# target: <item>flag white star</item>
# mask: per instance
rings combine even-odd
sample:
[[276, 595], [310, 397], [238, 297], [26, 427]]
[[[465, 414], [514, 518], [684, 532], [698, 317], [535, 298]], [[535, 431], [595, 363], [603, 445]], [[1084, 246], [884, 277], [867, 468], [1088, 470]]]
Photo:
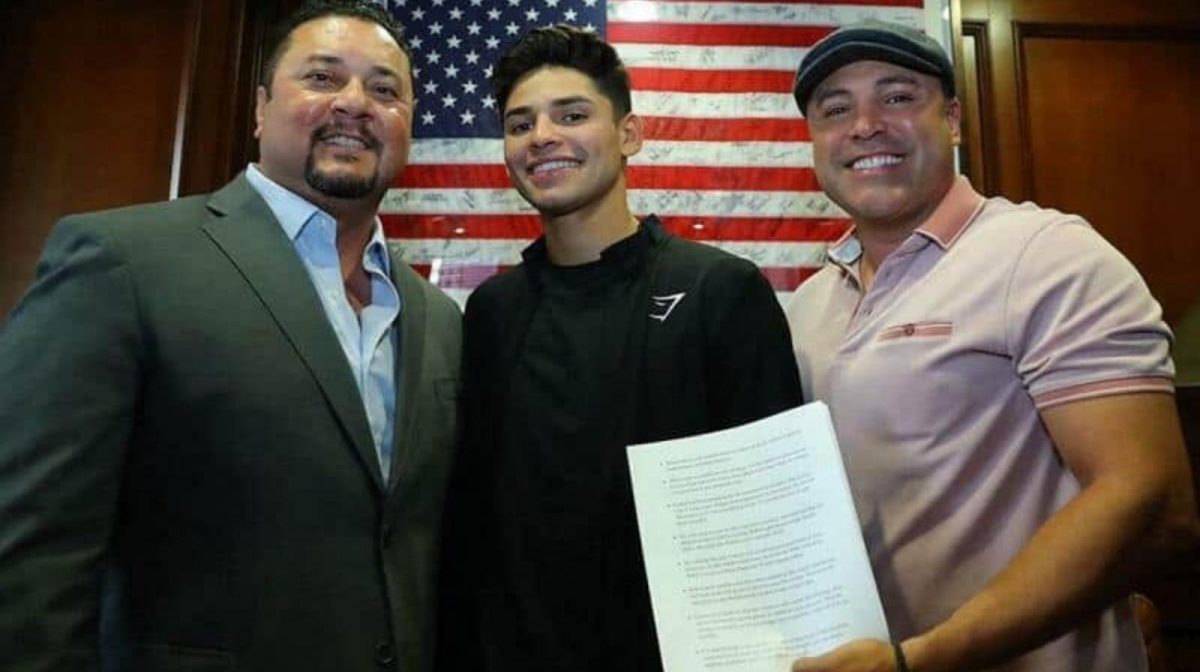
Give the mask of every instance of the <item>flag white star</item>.
[[432, 64], [437, 64], [440, 60], [440, 54], [435, 51], [427, 54], [427, 61]]
[[457, 103], [457, 98], [452, 95], [448, 94], [441, 99], [444, 107], [449, 108], [453, 107]]
[[490, 95], [486, 95], [482, 100], [482, 106], [487, 109], [494, 109], [496, 102], [495, 98]]
[[597, 32], [596, 28], [593, 24], [589, 23], [582, 27], [584, 31], [591, 33]]
[[441, 34], [443, 27], [439, 22], [435, 22], [428, 27], [429, 33], [433, 35], [437, 35]]
[[472, 125], [476, 115], [472, 112], [468, 110], [464, 112], [460, 115], [461, 122], [465, 125]]
[[494, 8], [487, 11], [488, 19], [494, 21], [498, 21], [501, 15], [501, 11]]
[[492, 77], [493, 71], [493, 67], [489, 65], [485, 68], [484, 72], [484, 76], [489, 79]]
[[559, 0], [545, 0], [545, 3], [547, 7], [554, 8], [558, 6], [559, 2]]
[[410, 15], [415, 20], [423, 20], [425, 14], [424, 10], [417, 8], [419, 9], [413, 9]]
[[440, 7], [444, 4], [444, 0], [432, 0], [432, 5], [435, 7]]
[[477, 86], [476, 82], [470, 81], [466, 81], [463, 86], [463, 92], [467, 94], [472, 94], [476, 92]]
[[467, 30], [469, 35], [479, 35], [482, 27], [477, 23], [473, 21], [472, 23], [467, 26]]
[[499, 39], [493, 36], [489, 36], [485, 41], [486, 47], [490, 49], [497, 49], [500, 43]]
[[444, 72], [446, 77], [452, 79], [457, 77], [459, 70], [456, 66], [450, 65], [445, 68]]
[[420, 49], [423, 44], [423, 39], [419, 36], [413, 36], [409, 41], [409, 45], [412, 50]]
[[596, 3], [597, 0], [584, 0], [585, 5], [588, 7], [593, 7], [597, 4]]
[[463, 11], [457, 7], [450, 10], [449, 15], [451, 19], [457, 20], [461, 20], [463, 15]]
[[462, 40], [457, 36], [453, 35], [447, 39], [447, 46], [450, 48], [458, 48], [461, 44]]
[[470, 2], [471, 6], [478, 7], [482, 6], [482, 0], [470, 0]]
[[573, 9], [569, 9], [564, 12], [564, 20], [567, 22], [574, 22], [577, 17], [577, 12]]
[[435, 115], [431, 112], [427, 111], [422, 114], [422, 125], [429, 125], [433, 124], [435, 120]]
[[476, 51], [472, 50], [465, 55], [466, 62], [470, 65], [474, 65], [478, 63], [480, 56]]
[[539, 12], [535, 9], [531, 9], [527, 10], [525, 14], [527, 20], [531, 22], [538, 20], [539, 16]]
[[438, 87], [438, 83], [431, 81], [424, 83], [424, 89], [425, 93], [430, 94], [436, 93]]
[[520, 5], [521, 0], [508, 0], [509, 5], [513, 7], [519, 7]]
[[513, 22], [509, 22], [505, 27], [505, 30], [508, 35], [517, 35], [519, 32], [519, 26]]

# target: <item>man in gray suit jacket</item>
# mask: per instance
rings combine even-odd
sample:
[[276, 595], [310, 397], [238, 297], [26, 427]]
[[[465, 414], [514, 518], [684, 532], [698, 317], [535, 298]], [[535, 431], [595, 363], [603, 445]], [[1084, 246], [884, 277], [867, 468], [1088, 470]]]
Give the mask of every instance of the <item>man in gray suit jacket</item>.
[[461, 319], [455, 304], [409, 269], [385, 243], [376, 210], [391, 180], [408, 159], [413, 97], [411, 62], [400, 30], [370, 2], [303, 7], [284, 28], [257, 94], [257, 127], [262, 160], [215, 194], [66, 218], [55, 228], [39, 266], [37, 281], [0, 330], [0, 670], [426, 670], [430, 664], [435, 550], [445, 477], [455, 439]]

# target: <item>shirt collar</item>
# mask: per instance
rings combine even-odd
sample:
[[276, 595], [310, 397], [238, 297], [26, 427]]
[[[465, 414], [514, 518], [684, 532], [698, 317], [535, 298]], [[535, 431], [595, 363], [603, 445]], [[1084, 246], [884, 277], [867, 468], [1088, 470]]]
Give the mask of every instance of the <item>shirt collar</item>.
[[[297, 240], [310, 220], [315, 216], [321, 216], [332, 222], [336, 221], [333, 217], [312, 203], [267, 177], [252, 162], [246, 169], [246, 179], [265, 201], [284, 231], [293, 242]], [[384, 273], [390, 274], [390, 260], [380, 219], [376, 215], [371, 237], [364, 252], [364, 261], [374, 260]]]
[[[914, 232], [927, 238], [945, 250], [949, 249], [961, 236], [975, 218], [985, 202], [984, 197], [975, 191], [966, 177], [959, 175], [934, 211]], [[856, 227], [852, 225], [846, 233], [830, 245], [826, 252], [827, 258], [835, 264], [847, 267], [857, 263], [863, 252], [861, 243], [855, 233]]]

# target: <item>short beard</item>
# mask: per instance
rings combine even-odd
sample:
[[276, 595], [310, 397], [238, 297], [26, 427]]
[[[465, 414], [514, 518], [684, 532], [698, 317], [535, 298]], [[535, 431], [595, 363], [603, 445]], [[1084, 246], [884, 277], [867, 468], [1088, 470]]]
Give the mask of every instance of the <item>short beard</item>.
[[305, 177], [307, 184], [319, 193], [332, 198], [343, 199], [358, 199], [368, 196], [376, 190], [380, 176], [377, 171], [373, 173], [368, 177], [346, 176], [331, 176], [320, 172], [316, 169], [312, 152], [306, 158]]

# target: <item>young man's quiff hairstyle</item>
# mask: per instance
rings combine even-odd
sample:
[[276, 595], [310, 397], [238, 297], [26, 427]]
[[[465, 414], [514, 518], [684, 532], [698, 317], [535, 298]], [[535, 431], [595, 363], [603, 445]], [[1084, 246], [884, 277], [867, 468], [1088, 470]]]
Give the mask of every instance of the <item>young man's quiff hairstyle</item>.
[[375, 24], [384, 29], [395, 41], [408, 60], [410, 80], [413, 79], [412, 64], [412, 54], [405, 37], [403, 28], [389, 12], [369, 0], [309, 0], [273, 29], [270, 44], [269, 56], [262, 67], [259, 83], [266, 89], [268, 98], [271, 94], [271, 84], [280, 60], [290, 45], [292, 33], [301, 25], [314, 20], [334, 16], [351, 18]]
[[632, 110], [629, 76], [615, 49], [591, 32], [565, 24], [532, 29], [509, 48], [494, 66], [491, 82], [492, 90], [502, 119], [507, 107], [508, 98], [518, 82], [531, 72], [549, 66], [570, 68], [581, 72], [589, 77], [597, 88], [612, 104], [616, 121], [622, 118]]

